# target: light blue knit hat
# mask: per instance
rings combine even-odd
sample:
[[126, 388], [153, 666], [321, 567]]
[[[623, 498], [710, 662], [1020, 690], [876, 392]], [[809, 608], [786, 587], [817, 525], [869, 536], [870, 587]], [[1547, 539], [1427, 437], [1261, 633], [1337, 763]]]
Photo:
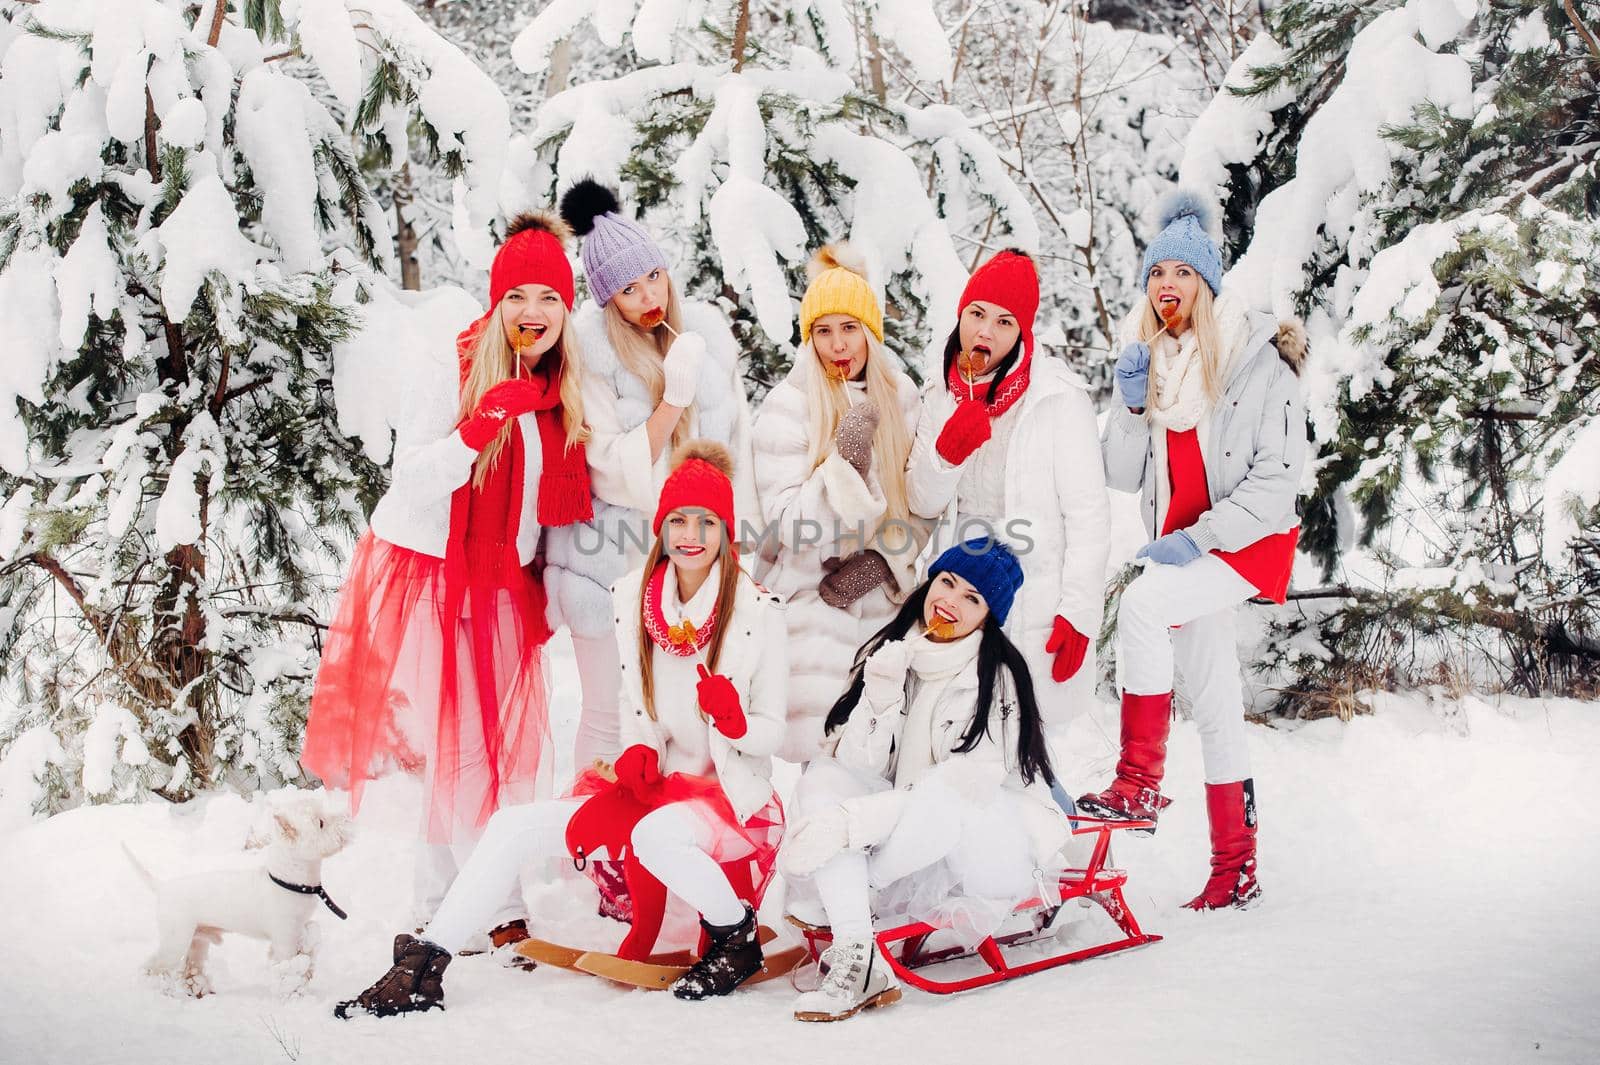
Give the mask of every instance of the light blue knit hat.
[[1214, 212], [1207, 202], [1197, 193], [1191, 190], [1177, 189], [1162, 201], [1159, 218], [1162, 229], [1146, 250], [1142, 266], [1141, 288], [1147, 283], [1152, 267], [1159, 262], [1170, 260], [1182, 261], [1194, 267], [1209, 286], [1214, 296], [1220, 293], [1223, 271], [1220, 250], [1209, 234]]
[[636, 221], [621, 214], [616, 193], [586, 177], [573, 185], [561, 198], [561, 215], [582, 239], [581, 255], [590, 295], [602, 306], [631, 281], [658, 268], [666, 270], [666, 259], [646, 229]]

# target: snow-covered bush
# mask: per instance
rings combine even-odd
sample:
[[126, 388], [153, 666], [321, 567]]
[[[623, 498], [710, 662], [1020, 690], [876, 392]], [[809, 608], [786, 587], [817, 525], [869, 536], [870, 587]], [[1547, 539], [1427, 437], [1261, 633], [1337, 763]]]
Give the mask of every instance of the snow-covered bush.
[[1524, 4], [1431, 0], [1351, 5], [1333, 0], [1291, 0], [1270, 13], [1272, 37], [1257, 39], [1194, 130], [1182, 169], [1185, 181], [1215, 187], [1227, 202], [1236, 261], [1225, 283], [1266, 309], [1306, 315], [1313, 346], [1307, 385], [1312, 425], [1321, 449], [1302, 545], [1322, 561], [1329, 586], [1293, 626], [1319, 637], [1297, 651], [1295, 695], [1316, 694], [1330, 677], [1359, 673], [1402, 686], [1432, 679], [1440, 668], [1531, 693], [1591, 686], [1600, 675], [1600, 588], [1595, 523], [1600, 477], [1593, 440], [1600, 393], [1595, 341], [1600, 323], [1600, 90], [1600, 46], [1572, 8], [1556, 0]]
[[[381, 409], [384, 358], [397, 373], [420, 312], [388, 296], [394, 237], [355, 148], [381, 166], [406, 156], [413, 131], [456, 181], [453, 211], [465, 246], [487, 246], [509, 132], [504, 101], [487, 77], [397, 0], [270, 0], [233, 6], [166, 0], [48, 0], [0, 5], [0, 363], [0, 669], [22, 701], [0, 724], [0, 755], [26, 737], [27, 757], [64, 781], [45, 797], [55, 803], [154, 789], [175, 799], [223, 782], [250, 787], [297, 779], [299, 736], [328, 596], [350, 542], [383, 485], [389, 440]], [[366, 395], [348, 382], [365, 373]]]

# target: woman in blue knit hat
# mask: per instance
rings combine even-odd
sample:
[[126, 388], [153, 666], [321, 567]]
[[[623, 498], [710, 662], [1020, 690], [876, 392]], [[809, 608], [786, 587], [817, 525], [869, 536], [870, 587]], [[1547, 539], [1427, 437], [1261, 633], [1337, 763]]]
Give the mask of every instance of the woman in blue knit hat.
[[1143, 257], [1146, 296], [1124, 322], [1124, 347], [1116, 365], [1118, 399], [1107, 421], [1103, 443], [1107, 483], [1113, 489], [1142, 492], [1141, 515], [1152, 541], [1137, 552], [1147, 567], [1123, 592], [1118, 614], [1117, 665], [1122, 698], [1121, 753], [1114, 781], [1106, 790], [1080, 798], [1079, 806], [1104, 816], [1155, 819], [1171, 800], [1161, 794], [1175, 674], [1182, 676], [1201, 741], [1212, 849], [1211, 875], [1201, 893], [1185, 905], [1199, 911], [1247, 904], [1257, 897], [1255, 799], [1245, 733], [1243, 697], [1234, 626], [1235, 607], [1252, 597], [1285, 600], [1299, 532], [1296, 503], [1306, 451], [1305, 416], [1297, 377], [1307, 349], [1302, 326], [1251, 312], [1245, 302], [1222, 290], [1221, 253], [1208, 233], [1209, 213], [1197, 196], [1179, 191], [1163, 207], [1160, 232]]
[[583, 346], [583, 408], [591, 435], [586, 449], [594, 500], [594, 520], [547, 536], [545, 578], [552, 630], [565, 623], [571, 633], [583, 696], [574, 752], [574, 769], [580, 772], [597, 761], [610, 762], [619, 752], [618, 707], [621, 667], [612, 621], [610, 585], [641, 562], [653, 539], [649, 520], [669, 471], [669, 456], [688, 439], [708, 439], [726, 446], [734, 460], [735, 509], [742, 515], [758, 514], [751, 459], [750, 412], [737, 360], [738, 349], [725, 317], [710, 304], [681, 300], [663, 252], [643, 226], [622, 212], [614, 191], [586, 178], [563, 194], [560, 213], [582, 239], [581, 254], [589, 299], [573, 313], [572, 326]]
[[789, 911], [801, 921], [831, 925], [834, 942], [824, 956], [826, 974], [819, 988], [801, 995], [794, 1007], [799, 1021], [834, 1021], [899, 1000], [896, 979], [876, 951], [872, 921], [928, 920], [974, 942], [991, 933], [1036, 887], [1032, 875], [1065, 845], [1071, 829], [1049, 793], [1053, 779], [1032, 681], [1024, 656], [1002, 631], [1024, 577], [1022, 568], [1008, 547], [985, 537], [945, 550], [893, 619], [857, 652], [844, 693], [827, 716], [826, 754], [810, 762], [790, 802], [790, 829], [778, 857], [790, 886]]

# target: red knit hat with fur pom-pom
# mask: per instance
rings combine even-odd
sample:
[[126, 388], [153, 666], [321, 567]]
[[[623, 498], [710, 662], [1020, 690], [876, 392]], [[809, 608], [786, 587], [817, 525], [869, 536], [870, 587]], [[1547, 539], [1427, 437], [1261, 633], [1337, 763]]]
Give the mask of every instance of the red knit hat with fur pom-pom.
[[672, 461], [673, 469], [664, 483], [652, 527], [653, 534], [659, 535], [667, 515], [673, 511], [688, 508], [699, 508], [710, 511], [722, 521], [730, 541], [737, 539], [732, 485], [733, 461], [723, 444], [707, 440], [691, 440], [684, 443], [675, 453]]
[[544, 284], [560, 294], [567, 309], [572, 310], [575, 297], [574, 272], [564, 246], [571, 235], [570, 229], [555, 216], [540, 211], [519, 215], [509, 224], [507, 238], [497, 251], [490, 270], [489, 307], [492, 312], [509, 290], [525, 284]]
[[979, 300], [999, 306], [1016, 317], [1024, 344], [1024, 350], [1031, 353], [1033, 346], [1033, 326], [1040, 300], [1039, 278], [1036, 267], [1031, 257], [1021, 250], [1009, 249], [999, 253], [978, 268], [970, 277], [960, 297], [957, 316], [972, 302]]

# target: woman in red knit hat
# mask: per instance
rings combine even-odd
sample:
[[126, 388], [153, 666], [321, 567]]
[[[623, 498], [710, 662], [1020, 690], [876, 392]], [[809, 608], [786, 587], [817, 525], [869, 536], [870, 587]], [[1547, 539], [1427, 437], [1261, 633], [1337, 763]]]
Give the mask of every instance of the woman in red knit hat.
[[580, 773], [573, 796], [500, 809], [421, 938], [397, 936], [392, 967], [361, 995], [336, 1007], [341, 1018], [361, 1011], [382, 1016], [441, 1007], [443, 970], [517, 880], [518, 870], [529, 860], [567, 853], [585, 860], [601, 849], [622, 860], [634, 919], [617, 955], [634, 961], [648, 958], [658, 937], [669, 891], [699, 912], [706, 950], [671, 989], [678, 998], [700, 999], [729, 993], [760, 970], [763, 959], [753, 907], [773, 867], [784, 820], [770, 781], [772, 756], [784, 738], [786, 704], [786, 630], [779, 598], [759, 588], [741, 569], [732, 538], [735, 525], [733, 462], [722, 444], [692, 440], [679, 449], [661, 493], [652, 525], [656, 538], [643, 567], [620, 580], [611, 591], [622, 670], [622, 753], [612, 766]]
[[[393, 768], [420, 771], [426, 783], [415, 889], [418, 921], [428, 920], [491, 814], [505, 802], [529, 800], [550, 752], [542, 648], [548, 636], [544, 592], [530, 570], [542, 529], [585, 520], [591, 513], [577, 352], [566, 323], [575, 290], [563, 223], [541, 214], [514, 220], [491, 268], [489, 311], [459, 334], [456, 353], [411, 382], [398, 416], [391, 487], [372, 513], [370, 528], [357, 545], [324, 650], [305, 733], [301, 763], [330, 786], [349, 789], [352, 809], [359, 807], [365, 782]], [[522, 909], [519, 894], [507, 892], [479, 931], [513, 934]]]
[[1005, 632], [1027, 659], [1046, 724], [1055, 724], [1093, 700], [1096, 671], [1091, 642], [1100, 628], [1106, 560], [1110, 542], [1109, 513], [1094, 409], [1082, 382], [1057, 359], [1037, 357], [1032, 329], [1040, 298], [1037, 270], [1027, 253], [1012, 249], [996, 255], [973, 272], [960, 299], [958, 323], [945, 345], [942, 379], [928, 386], [908, 474], [911, 508], [917, 515], [944, 520], [940, 543], [959, 542], [989, 533], [1013, 546], [1027, 577]]

